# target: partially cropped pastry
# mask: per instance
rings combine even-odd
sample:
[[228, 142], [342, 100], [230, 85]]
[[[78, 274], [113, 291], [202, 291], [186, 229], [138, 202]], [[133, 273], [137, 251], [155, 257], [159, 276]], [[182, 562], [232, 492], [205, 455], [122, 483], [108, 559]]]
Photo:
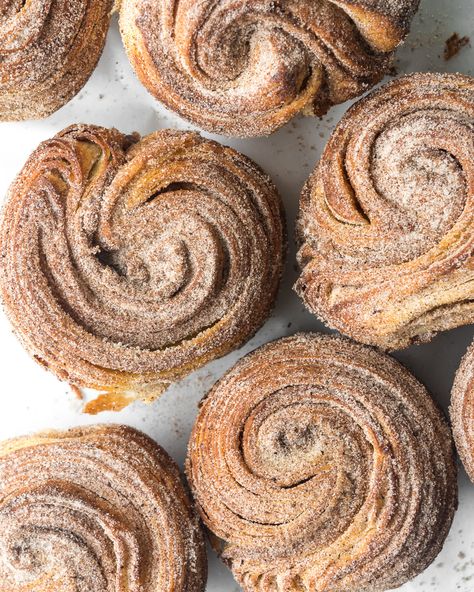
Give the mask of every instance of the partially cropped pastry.
[[411, 20], [418, 7], [419, 0], [281, 0], [226, 1], [204, 0], [122, 0], [120, 18], [122, 37], [130, 60], [138, 76], [149, 92], [171, 109], [198, 125], [213, 132], [239, 136], [257, 136], [271, 133], [300, 112], [310, 115], [323, 115], [331, 106], [358, 96], [379, 81], [392, 65], [394, 51], [407, 34]]
[[295, 288], [308, 307], [332, 327], [360, 341], [389, 349], [405, 348], [414, 342], [430, 340], [437, 332], [474, 322], [474, 78], [459, 75], [415, 74], [392, 82], [355, 105], [336, 128], [317, 167], [304, 188], [297, 234], [300, 245], [299, 260], [303, 270]]
[[462, 361], [454, 382], [452, 393], [451, 408], [450, 407], [453, 430], [457, 449], [466, 470], [471, 480], [474, 482], [474, 342], [468, 350]]
[[178, 468], [164, 450], [143, 434], [125, 426], [98, 426], [59, 432], [45, 432], [0, 443], [0, 581], [2, 590], [13, 592], [204, 592], [207, 570], [205, 546], [197, 516], [180, 479]]
[[212, 542], [246, 592], [378, 592], [400, 586], [424, 570], [438, 554], [447, 535], [457, 503], [457, 482], [451, 434], [446, 422], [423, 386], [395, 360], [370, 348], [343, 339], [316, 334], [303, 334], [270, 343], [241, 360], [210, 392], [204, 400], [190, 440], [186, 470], [201, 516], [212, 534]]
[[63, 0], [4, 0], [0, 7], [0, 120], [13, 120], [36, 119], [48, 116], [64, 105], [84, 86], [95, 67], [104, 46], [113, 4], [113, 0], [77, 0], [70, 2]]
[[86, 408], [90, 413], [109, 408], [119, 409], [138, 397], [151, 401], [172, 382], [204, 364], [235, 349], [251, 337], [264, 322], [274, 302], [281, 274], [284, 245], [283, 220], [280, 199], [270, 179], [250, 160], [231, 149], [188, 132], [159, 131], [142, 139], [95, 126], [73, 126], [38, 146], [11, 187], [0, 227], [0, 287], [6, 313], [23, 345], [37, 361], [71, 384], [106, 392]]

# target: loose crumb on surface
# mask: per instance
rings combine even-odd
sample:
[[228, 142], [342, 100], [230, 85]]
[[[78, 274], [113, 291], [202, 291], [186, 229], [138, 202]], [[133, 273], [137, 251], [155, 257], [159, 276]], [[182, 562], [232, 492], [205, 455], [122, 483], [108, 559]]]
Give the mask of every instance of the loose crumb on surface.
[[445, 43], [444, 57], [446, 61], [450, 60], [457, 55], [458, 55], [462, 48], [470, 44], [470, 38], [466, 36], [460, 37], [458, 33], [454, 32], [452, 36], [447, 39]]
[[70, 384], [70, 387], [71, 391], [77, 399], [83, 401], [84, 399], [84, 394], [82, 390], [77, 386], [73, 384]]

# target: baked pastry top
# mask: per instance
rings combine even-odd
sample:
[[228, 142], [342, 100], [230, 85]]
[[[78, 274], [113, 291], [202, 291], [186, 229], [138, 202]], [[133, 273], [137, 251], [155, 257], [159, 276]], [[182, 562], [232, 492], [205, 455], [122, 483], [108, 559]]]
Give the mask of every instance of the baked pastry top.
[[94, 69], [101, 55], [109, 26], [110, 16], [113, 6], [113, 0], [76, 0], [72, 2], [65, 0], [3, 0], [0, 10], [0, 121], [34, 119], [47, 117], [68, 102], [84, 86]]
[[238, 362], [214, 387], [203, 400], [188, 448], [187, 474], [200, 513], [211, 534], [212, 543], [246, 592], [378, 592], [398, 587], [423, 571], [438, 554], [448, 533], [457, 503], [457, 483], [453, 444], [448, 424], [423, 386], [399, 362], [373, 349], [344, 339], [317, 334], [301, 334], [266, 344]]
[[86, 406], [88, 412], [122, 408], [136, 398], [152, 400], [171, 383], [204, 364], [239, 347], [261, 327], [274, 303], [282, 269], [284, 246], [284, 221], [280, 199], [270, 179], [250, 160], [231, 149], [205, 139], [194, 133], [160, 131], [141, 139], [94, 126], [79, 125], [68, 128], [38, 147], [13, 183], [4, 208], [0, 230], [0, 287], [5, 310], [19, 339], [31, 355], [60, 378], [80, 387], [88, 387], [106, 393]]
[[181, 481], [177, 466], [162, 448], [145, 435], [129, 427], [114, 425], [99, 425], [63, 431], [49, 431], [0, 443], [0, 580], [2, 590], [12, 592], [204, 592], [207, 574], [206, 554], [203, 536], [197, 516]]
[[295, 287], [309, 309], [329, 325], [359, 341], [390, 349], [404, 348], [412, 343], [430, 340], [437, 332], [472, 323], [474, 319], [474, 229], [473, 218], [474, 196], [474, 79], [468, 76], [428, 73], [402, 77], [370, 95], [351, 108], [335, 130], [316, 169], [309, 179], [302, 193], [297, 234], [300, 247], [298, 258], [303, 271]]
[[210, 131], [234, 136], [258, 136], [273, 132], [299, 113], [322, 115], [333, 105], [360, 95], [383, 78], [392, 66], [393, 52], [407, 34], [411, 20], [418, 7], [419, 0], [261, 0], [214, 1], [178, 0], [122, 0], [120, 14], [120, 26], [124, 43], [130, 60], [139, 78], [151, 94], [171, 109], [201, 127]]

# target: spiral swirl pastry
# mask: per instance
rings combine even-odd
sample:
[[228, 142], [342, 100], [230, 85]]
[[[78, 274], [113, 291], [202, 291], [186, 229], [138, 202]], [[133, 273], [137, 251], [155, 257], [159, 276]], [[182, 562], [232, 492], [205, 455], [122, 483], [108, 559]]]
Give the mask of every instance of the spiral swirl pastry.
[[376, 592], [399, 586], [423, 571], [439, 552], [450, 527], [457, 502], [456, 470], [449, 428], [425, 389], [398, 362], [379, 352], [344, 339], [317, 334], [302, 334], [270, 343], [244, 358], [214, 387], [204, 401], [192, 433], [187, 460], [188, 477], [204, 522], [213, 534], [214, 544], [246, 592]]
[[84, 86], [95, 67], [104, 46], [113, 4], [112, 0], [28, 0], [2, 0], [0, 7], [0, 120], [13, 120], [36, 119], [48, 116], [64, 105]]
[[182, 484], [177, 466], [164, 450], [143, 434], [129, 427], [104, 425], [59, 432], [49, 432], [4, 442], [0, 447], [0, 579], [3, 591], [15, 592], [204, 592], [207, 575], [206, 552], [198, 519]]
[[252, 336], [265, 320], [273, 304], [281, 274], [284, 244], [281, 202], [271, 181], [253, 162], [232, 150], [192, 133], [161, 131], [141, 139], [94, 126], [73, 126], [38, 146], [13, 184], [4, 208], [0, 234], [0, 285], [5, 309], [19, 338], [34, 358], [70, 384], [104, 391], [103, 395], [85, 408], [92, 413], [105, 409], [119, 409], [137, 397], [151, 401], [173, 381], [236, 348]]
[[394, 49], [403, 41], [420, 0], [276, 0], [160, 0], [122, 0], [120, 18], [122, 37], [130, 60], [139, 78], [149, 92], [169, 108], [201, 127], [213, 132], [242, 137], [270, 134], [300, 112], [310, 115], [322, 115], [332, 106], [359, 95], [378, 82], [391, 67]]
[[303, 270], [295, 288], [308, 307], [331, 326], [359, 341], [388, 349], [404, 348], [414, 342], [427, 341], [438, 332], [474, 322], [474, 232], [473, 219], [474, 197], [474, 78], [459, 75], [415, 74], [389, 84], [354, 106], [335, 130], [317, 167], [303, 190], [298, 228], [299, 260]]
[[462, 361], [454, 382], [452, 393], [451, 408], [450, 408], [453, 431], [457, 449], [466, 470], [471, 480], [474, 482], [474, 342], [465, 355]]

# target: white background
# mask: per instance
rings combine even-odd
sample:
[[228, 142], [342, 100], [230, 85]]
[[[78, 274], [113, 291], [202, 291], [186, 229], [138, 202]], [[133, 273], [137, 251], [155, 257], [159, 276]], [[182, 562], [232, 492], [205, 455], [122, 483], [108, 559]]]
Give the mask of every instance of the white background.
[[[149, 406], [137, 402], [119, 414], [103, 413], [97, 419], [81, 415], [79, 402], [70, 392], [69, 387], [38, 366], [25, 354], [12, 334], [4, 316], [0, 312], [0, 346], [2, 402], [0, 409], [0, 439], [46, 428], [59, 428], [97, 422], [122, 422], [143, 430], [157, 440], [182, 466], [188, 437], [197, 409], [197, 403], [217, 378], [243, 354], [272, 339], [303, 330], [325, 330], [317, 320], [304, 311], [303, 305], [291, 289], [296, 277], [293, 229], [301, 187], [317, 161], [328, 136], [347, 107], [334, 108], [323, 120], [298, 118], [268, 139], [241, 140], [217, 139], [238, 149], [254, 159], [273, 177], [285, 201], [289, 227], [290, 249], [284, 280], [275, 312], [262, 330], [241, 350], [207, 366], [171, 388], [161, 399]], [[0, 192], [2, 196], [30, 153], [37, 145], [71, 123], [80, 122], [114, 126], [124, 132], [139, 131], [142, 135], [163, 127], [191, 128], [187, 123], [166, 111], [150, 97], [137, 81], [126, 59], [114, 17], [104, 53], [97, 69], [86, 86], [74, 100], [46, 121], [14, 124], [0, 123]], [[474, 37], [474, 0], [424, 0], [406, 44], [398, 53], [399, 73], [415, 71], [460, 71], [474, 76], [474, 48], [464, 48], [459, 56], [448, 62], [443, 61], [444, 42], [454, 31]], [[402, 591], [467, 592], [474, 591], [474, 487], [460, 471], [460, 508], [444, 549], [431, 568], [411, 583], [403, 586]], [[471, 326], [438, 336], [430, 345], [418, 346], [396, 354], [429, 388], [438, 402], [447, 410], [453, 375], [462, 355], [474, 334]], [[211, 554], [208, 592], [237, 592], [239, 588], [225, 568]]]

